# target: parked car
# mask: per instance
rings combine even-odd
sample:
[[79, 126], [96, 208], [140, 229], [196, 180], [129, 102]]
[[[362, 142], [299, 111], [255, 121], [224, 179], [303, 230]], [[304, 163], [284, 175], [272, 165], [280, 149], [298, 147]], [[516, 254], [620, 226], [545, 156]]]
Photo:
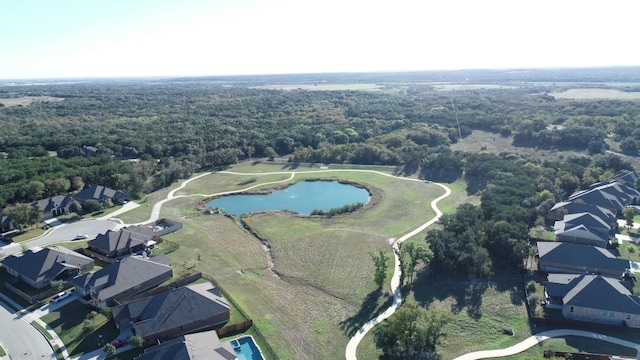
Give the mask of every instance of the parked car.
[[52, 298], [51, 302], [53, 303], [58, 302], [70, 296], [71, 295], [71, 291], [65, 291], [57, 294]]
[[115, 348], [119, 348], [128, 344], [128, 340], [126, 339], [116, 339], [111, 343]]
[[11, 237], [7, 237], [0, 235], [0, 241], [5, 242], [3, 243], [9, 244], [13, 242], [13, 239]]
[[87, 238], [87, 235], [85, 234], [77, 234], [74, 239], [75, 240], [82, 240]]

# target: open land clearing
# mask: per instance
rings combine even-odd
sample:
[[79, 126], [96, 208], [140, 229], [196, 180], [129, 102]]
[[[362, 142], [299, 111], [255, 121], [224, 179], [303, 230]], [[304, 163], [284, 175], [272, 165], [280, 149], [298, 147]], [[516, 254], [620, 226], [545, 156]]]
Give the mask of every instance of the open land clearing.
[[630, 100], [640, 100], [640, 92], [626, 92], [621, 90], [615, 89], [587, 88], [576, 88], [574, 89], [569, 89], [565, 91], [557, 93], [550, 93], [548, 94], [558, 99], [590, 100], [591, 99], [607, 99]]
[[63, 101], [64, 98], [53, 97], [49, 96], [23, 96], [25, 97], [9, 98], [0, 98], [0, 103], [7, 107], [16, 106], [26, 106], [32, 103], [37, 102], [50, 102]]
[[[321, 171], [318, 165], [306, 166], [278, 163], [245, 162], [231, 167], [227, 171], [248, 174], [213, 173], [194, 180], [176, 194], [184, 196], [165, 203], [160, 216], [180, 219], [185, 225], [181, 231], [167, 236], [167, 240], [180, 244], [180, 248], [169, 255], [177, 269], [197, 270], [214, 279], [229, 295], [232, 302], [249, 316], [280, 359], [343, 359], [345, 346], [353, 332], [379, 312], [387, 308], [391, 300], [385, 285], [383, 293], [376, 291], [372, 277], [373, 265], [368, 252], [380, 249], [390, 250], [388, 239], [407, 232], [434, 215], [428, 204], [442, 192], [437, 186], [419, 181], [408, 181], [368, 172], [331, 171], [343, 166], [333, 166], [327, 171]], [[445, 359], [478, 350], [503, 348], [515, 344], [539, 329], [530, 328], [517, 274], [499, 273], [492, 279], [476, 281], [450, 279], [434, 280], [421, 273], [415, 280], [413, 289], [407, 299], [428, 307], [453, 312], [454, 320], [446, 329], [447, 336], [439, 350]], [[251, 215], [248, 219], [254, 230], [269, 242], [274, 262], [272, 270], [263, 243], [241, 228], [236, 221], [222, 215], [206, 215], [197, 209], [198, 203], [209, 195], [225, 191], [242, 189], [265, 182], [291, 183], [304, 179], [336, 179], [362, 183], [381, 195], [376, 205], [353, 213], [332, 218], [303, 217], [287, 212], [268, 212]], [[450, 185], [455, 193], [441, 204], [450, 212], [463, 201], [477, 202], [477, 198], [467, 196], [463, 182]], [[142, 206], [121, 217], [126, 222], [148, 216], [153, 203], [165, 197], [170, 188], [147, 196], [148, 207]], [[372, 333], [368, 333], [358, 348], [358, 358], [376, 358], [381, 353], [374, 345]], [[506, 336], [500, 330], [505, 327], [516, 329], [516, 336]], [[422, 241], [424, 232], [408, 241]], [[575, 350], [584, 345], [576, 341]], [[370, 167], [380, 172], [384, 167]], [[292, 170], [297, 174], [290, 180]], [[387, 174], [395, 170], [389, 166]]]
[[[185, 225], [182, 230], [165, 238], [180, 244], [180, 248], [169, 255], [177, 267], [191, 267], [213, 278], [229, 293], [232, 300], [250, 317], [281, 359], [333, 359], [342, 357], [351, 333], [357, 329], [377, 312], [386, 308], [391, 298], [388, 294], [378, 293], [373, 282], [373, 263], [368, 255], [371, 250], [385, 249], [392, 258], [388, 238], [398, 237], [423, 223], [434, 215], [428, 204], [443, 192], [438, 186], [418, 181], [408, 181], [368, 172], [322, 171], [317, 167], [297, 167], [294, 180], [289, 182], [290, 173], [263, 175], [270, 181], [277, 179], [292, 183], [304, 179], [337, 179], [365, 184], [373, 191], [380, 192], [380, 201], [370, 208], [334, 218], [301, 217], [285, 212], [273, 212], [256, 214], [248, 218], [256, 231], [270, 242], [274, 261], [273, 271], [271, 271], [263, 244], [243, 229], [233, 220], [221, 215], [205, 215], [196, 209], [197, 204], [205, 196], [184, 197], [165, 203], [160, 216], [180, 219]], [[202, 177], [180, 190], [181, 195], [193, 193], [208, 194], [248, 187], [247, 180], [257, 176], [256, 184], [264, 181], [257, 173], [288, 171], [289, 164], [258, 164], [244, 163], [233, 167], [229, 171], [251, 173], [250, 175], [236, 175], [216, 173]], [[131, 222], [125, 213], [122, 219], [126, 222]]]
[[251, 88], [259, 89], [282, 90], [301, 90], [324, 91], [350, 91], [348, 90], [357, 91], [375, 91], [380, 90], [385, 86], [371, 83], [328, 83], [318, 82], [320, 83], [306, 84], [276, 84], [255, 86]]

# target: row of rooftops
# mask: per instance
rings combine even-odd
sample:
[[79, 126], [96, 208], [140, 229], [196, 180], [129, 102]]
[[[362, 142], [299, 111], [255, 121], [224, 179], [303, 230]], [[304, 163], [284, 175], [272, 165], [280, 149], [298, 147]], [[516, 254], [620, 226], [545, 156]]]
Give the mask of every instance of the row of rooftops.
[[537, 242], [540, 269], [548, 272], [546, 291], [550, 296], [561, 299], [563, 306], [571, 307], [576, 306], [606, 311], [640, 315], [640, 297], [633, 294], [628, 282], [622, 281], [623, 276], [629, 272], [633, 264], [628, 260], [618, 258], [605, 248], [609, 240], [617, 230], [617, 214], [626, 206], [640, 203], [640, 192], [633, 187], [640, 174], [634, 170], [620, 175], [610, 182], [595, 184], [588, 189], [576, 192], [569, 197], [569, 201], [557, 203], [551, 210], [550, 217], [558, 220], [554, 226], [558, 242]]
[[[617, 230], [617, 220], [616, 215], [626, 206], [640, 203], [640, 191], [614, 179], [610, 182], [595, 184], [588, 189], [579, 191], [569, 196], [569, 201], [561, 202], [554, 205], [550, 211], [550, 218], [557, 220], [554, 227], [558, 241], [569, 241], [603, 247], [609, 245]], [[632, 178], [639, 175], [634, 171], [629, 174], [623, 174], [622, 178]]]

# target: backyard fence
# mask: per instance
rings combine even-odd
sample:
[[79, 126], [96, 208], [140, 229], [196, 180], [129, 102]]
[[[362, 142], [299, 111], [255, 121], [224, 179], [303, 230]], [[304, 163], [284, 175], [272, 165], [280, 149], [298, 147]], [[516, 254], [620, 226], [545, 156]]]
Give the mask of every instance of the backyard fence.
[[12, 281], [6, 281], [5, 286], [11, 291], [25, 300], [31, 304], [33, 304], [39, 301], [52, 296], [57, 293], [63, 290], [73, 287], [73, 283], [71, 281], [63, 282], [60, 289], [54, 288], [49, 288], [35, 294], [30, 295], [13, 285], [21, 282], [17, 279]]
[[216, 329], [216, 332], [220, 338], [228, 335], [232, 335], [236, 333], [244, 332], [245, 331], [253, 326], [253, 321], [250, 319], [242, 322], [230, 325], [228, 325], [222, 328]]

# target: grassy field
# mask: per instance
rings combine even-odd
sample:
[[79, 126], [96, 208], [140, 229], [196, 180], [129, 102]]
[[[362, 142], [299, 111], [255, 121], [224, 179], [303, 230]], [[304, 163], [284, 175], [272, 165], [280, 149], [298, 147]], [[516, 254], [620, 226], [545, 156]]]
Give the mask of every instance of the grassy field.
[[[367, 172], [337, 171], [336, 166], [323, 172], [318, 165], [291, 168], [291, 164], [243, 163], [233, 167], [229, 171], [251, 173], [251, 175], [211, 174], [193, 181], [174, 195], [184, 196], [165, 203], [160, 216], [179, 219], [185, 223], [184, 229], [165, 238], [180, 244], [180, 248], [169, 255], [176, 266], [201, 271], [215, 280], [254, 322], [280, 359], [327, 359], [342, 358], [350, 335], [377, 312], [387, 307], [391, 298], [385, 291], [377, 291], [372, 278], [373, 263], [368, 255], [371, 250], [386, 249], [392, 262], [389, 239], [400, 236], [430, 219], [434, 214], [429, 205], [431, 200], [444, 192], [439, 187], [419, 181], [407, 181]], [[205, 215], [195, 207], [205, 197], [218, 192], [244, 189], [265, 182], [285, 182], [258, 187], [262, 189], [311, 178], [337, 179], [362, 183], [374, 191], [375, 204], [357, 212], [329, 219], [301, 217], [282, 212], [262, 213], [251, 216], [249, 220], [261, 236], [269, 240], [273, 264], [267, 254], [264, 244], [244, 230], [233, 220], [221, 215]], [[149, 196], [145, 199], [149, 206], [143, 206], [121, 217], [126, 222], [148, 218], [151, 206], [166, 196], [168, 189]], [[465, 199], [463, 184], [455, 184], [456, 195], [449, 205], [452, 210], [455, 203]], [[389, 174], [394, 168], [376, 168]], [[289, 180], [291, 170], [296, 172], [294, 180]], [[287, 172], [283, 174], [266, 174], [273, 172]]]
[[25, 106], [29, 105], [34, 102], [64, 101], [64, 98], [60, 98], [48, 96], [24, 96], [26, 97], [6, 98], [0, 98], [0, 103], [7, 107], [16, 106]]
[[594, 99], [611, 99], [634, 100], [640, 99], [640, 93], [636, 92], [627, 92], [616, 89], [606, 89], [584, 88], [577, 88], [575, 89], [571, 89], [558, 93], [548, 93], [552, 96], [559, 99], [589, 100]]
[[[373, 250], [386, 249], [390, 255], [389, 238], [396, 238], [430, 219], [434, 214], [429, 205], [430, 201], [443, 193], [439, 187], [419, 181], [408, 181], [366, 172], [319, 171], [319, 166], [294, 166], [284, 163], [241, 163], [227, 170], [248, 175], [213, 173], [193, 181], [175, 194], [181, 197], [165, 203], [160, 216], [174, 218], [184, 222], [184, 229], [165, 237], [181, 247], [169, 255], [177, 268], [200, 271], [217, 282], [229, 295], [233, 303], [251, 319], [279, 359], [342, 359], [349, 338], [359, 327], [389, 305], [388, 284], [379, 292], [372, 281], [373, 265], [368, 253]], [[487, 281], [447, 280], [436, 281], [419, 275], [409, 298], [427, 307], [443, 309], [453, 312], [455, 320], [447, 329], [447, 338], [439, 349], [445, 360], [472, 351], [507, 347], [522, 340], [537, 330], [530, 329], [517, 274], [501, 274]], [[286, 212], [271, 212], [252, 214], [247, 220], [265, 243], [241, 228], [236, 221], [221, 215], [206, 215], [196, 207], [204, 199], [214, 193], [248, 188], [264, 182], [279, 182], [256, 188], [263, 189], [312, 178], [337, 179], [365, 184], [374, 194], [374, 204], [354, 213], [330, 218], [302, 217]], [[454, 194], [440, 203], [444, 212], [451, 213], [463, 202], [479, 203], [479, 198], [466, 195], [464, 182], [449, 184]], [[140, 207], [122, 217], [125, 222], [148, 218], [152, 205], [166, 196], [170, 188], [148, 196], [145, 200], [149, 205]], [[380, 353], [369, 333], [358, 348], [358, 358], [376, 359]], [[505, 336], [501, 328], [515, 329], [516, 336]], [[376, 167], [376, 170], [389, 174], [395, 172], [393, 168]], [[423, 241], [426, 231], [414, 237], [409, 241]], [[296, 171], [294, 179], [290, 180], [290, 171]], [[342, 167], [332, 165], [329, 170], [338, 170]], [[570, 340], [568, 349], [578, 340]]]
[[528, 155], [537, 158], [553, 160], [558, 161], [570, 154], [575, 154], [575, 151], [565, 151], [537, 149], [528, 147], [517, 147], [512, 145], [512, 138], [500, 136], [501, 135], [479, 130], [473, 130], [472, 134], [459, 141], [455, 144], [450, 145], [452, 150], [466, 151], [474, 153], [487, 153], [498, 154], [502, 152], [507, 152], [511, 153]]
[[382, 89], [383, 85], [368, 83], [337, 84], [329, 83], [315, 83], [313, 84], [280, 84], [256, 86], [252, 88], [262, 89], [283, 90], [296, 90], [303, 89], [301, 90], [330, 91], [357, 91], [355, 90], [362, 91], [364, 90], [369, 91], [373, 91]]

